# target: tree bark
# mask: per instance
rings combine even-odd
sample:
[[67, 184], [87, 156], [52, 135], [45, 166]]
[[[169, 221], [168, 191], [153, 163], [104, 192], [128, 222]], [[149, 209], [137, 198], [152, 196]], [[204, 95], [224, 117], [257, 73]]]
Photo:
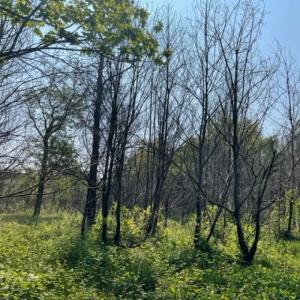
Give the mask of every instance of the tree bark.
[[93, 138], [92, 145], [92, 150], [90, 163], [90, 167], [88, 179], [88, 186], [84, 211], [81, 228], [81, 234], [83, 235], [87, 229], [88, 229], [95, 223], [97, 206], [96, 195], [97, 197], [97, 179], [99, 155], [100, 137], [100, 129], [101, 109], [103, 101], [103, 79], [104, 59], [101, 55], [100, 58], [98, 69], [97, 87], [96, 96], [94, 107], [93, 124], [93, 130], [92, 134]]
[[103, 179], [102, 196], [102, 214], [101, 235], [101, 239], [103, 243], [107, 244], [107, 229], [108, 231], [107, 221], [109, 209], [109, 201], [111, 192], [113, 176], [113, 171], [115, 156], [115, 134], [117, 119], [117, 95], [115, 95], [112, 106], [109, 129], [108, 138], [106, 145], [107, 149], [106, 150], [106, 155], [105, 170]]
[[40, 214], [43, 198], [44, 192], [44, 188], [47, 175], [47, 169], [49, 153], [49, 144], [48, 137], [46, 136], [44, 137], [43, 146], [43, 155], [42, 159], [40, 175], [39, 179], [37, 195], [35, 203], [34, 211], [33, 216], [38, 217]]

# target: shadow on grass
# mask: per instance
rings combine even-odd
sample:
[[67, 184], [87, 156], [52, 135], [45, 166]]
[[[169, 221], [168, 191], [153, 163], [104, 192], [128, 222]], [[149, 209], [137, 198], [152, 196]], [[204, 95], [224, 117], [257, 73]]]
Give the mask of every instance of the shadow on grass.
[[83, 238], [77, 235], [67, 247], [61, 251], [61, 258], [67, 268], [76, 272], [76, 274], [80, 274], [77, 279], [84, 282], [87, 287], [92, 287], [108, 294], [112, 294], [123, 299], [141, 299], [143, 293], [154, 291], [157, 282], [158, 274], [151, 260], [146, 257], [141, 258], [137, 255], [132, 253], [130, 249], [123, 248], [115, 246], [109, 246], [101, 244], [96, 237], [90, 234]]
[[21, 225], [32, 225], [44, 222], [50, 223], [56, 221], [60, 220], [63, 218], [59, 216], [46, 216], [34, 217], [28, 214], [2, 214], [4, 215], [0, 215], [0, 223], [8, 223], [15, 222]]
[[300, 242], [300, 236], [298, 235], [293, 234], [289, 235], [285, 235], [283, 232], [282, 234], [278, 234], [277, 237], [277, 241], [290, 242]]
[[287, 241], [300, 242], [300, 236], [293, 235], [288, 238], [285, 240]]

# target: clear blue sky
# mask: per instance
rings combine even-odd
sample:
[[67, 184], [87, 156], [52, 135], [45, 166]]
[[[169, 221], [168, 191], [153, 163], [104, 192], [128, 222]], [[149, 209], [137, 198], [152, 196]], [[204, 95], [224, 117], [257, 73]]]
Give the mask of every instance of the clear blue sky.
[[[300, 0], [265, 0], [265, 7], [267, 12], [261, 45], [264, 53], [270, 53], [274, 48], [276, 39], [283, 47], [290, 49], [295, 59], [300, 63]], [[180, 13], [185, 14], [192, 7], [193, 0], [153, 0], [149, 2], [156, 4], [169, 3]]]
[[265, 22], [263, 40], [263, 44], [265, 48], [270, 48], [275, 38], [278, 42], [286, 48], [291, 50], [293, 56], [300, 62], [300, 0], [266, 0], [265, 3], [267, 13]]

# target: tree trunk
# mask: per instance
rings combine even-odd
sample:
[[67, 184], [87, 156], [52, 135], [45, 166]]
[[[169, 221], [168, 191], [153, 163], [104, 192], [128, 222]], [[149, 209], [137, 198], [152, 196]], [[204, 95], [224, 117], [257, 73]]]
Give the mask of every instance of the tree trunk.
[[39, 179], [38, 188], [35, 204], [33, 216], [38, 217], [40, 214], [43, 198], [45, 182], [47, 175], [47, 169], [49, 152], [48, 137], [45, 137], [43, 143], [43, 155], [42, 159], [40, 175]]
[[196, 222], [194, 232], [194, 245], [196, 249], [199, 248], [200, 244], [201, 226], [202, 213], [201, 198], [200, 193], [201, 192], [197, 193], [196, 206]]
[[156, 184], [154, 194], [153, 201], [153, 205], [147, 228], [146, 231], [146, 236], [153, 235], [155, 231], [157, 225], [158, 217], [160, 202], [162, 186], [162, 181], [161, 183], [162, 178], [159, 176], [158, 175], [157, 180], [158, 180]]
[[207, 235], [206, 241], [209, 242], [211, 238], [214, 234], [215, 228], [217, 224], [217, 222], [219, 218], [221, 215], [222, 211], [222, 207], [218, 207], [216, 214], [213, 219], [210, 229], [208, 236]]
[[82, 236], [88, 228], [89, 229], [95, 222], [96, 216], [97, 203], [96, 199], [97, 183], [97, 173], [99, 157], [100, 135], [100, 122], [101, 108], [103, 101], [103, 79], [104, 59], [101, 55], [98, 69], [97, 88], [97, 93], [94, 107], [93, 126], [93, 130], [92, 137], [93, 135], [92, 147], [92, 151], [90, 163], [90, 168], [88, 180], [88, 186], [86, 200], [82, 222], [81, 229]]
[[116, 175], [116, 205], [117, 203], [116, 210], [116, 226], [114, 240], [115, 244], [120, 245], [121, 241], [121, 205], [122, 199], [121, 201], [122, 195], [122, 184], [123, 170], [125, 155], [125, 145], [123, 145], [121, 151], [121, 155], [119, 161], [117, 170]]
[[292, 236], [292, 224], [294, 212], [294, 201], [291, 197], [291, 199], [289, 199], [289, 203], [288, 216], [288, 224], [287, 229], [285, 233], [285, 235], [288, 239], [289, 238]]
[[108, 138], [106, 145], [107, 147], [106, 154], [105, 171], [103, 179], [102, 196], [102, 216], [101, 235], [101, 239], [103, 243], [107, 244], [107, 228], [108, 230], [107, 222], [109, 207], [109, 201], [111, 192], [113, 175], [113, 171], [115, 155], [115, 141], [114, 141], [116, 126], [117, 118], [117, 114], [116, 97], [115, 99], [112, 108], [110, 122]]

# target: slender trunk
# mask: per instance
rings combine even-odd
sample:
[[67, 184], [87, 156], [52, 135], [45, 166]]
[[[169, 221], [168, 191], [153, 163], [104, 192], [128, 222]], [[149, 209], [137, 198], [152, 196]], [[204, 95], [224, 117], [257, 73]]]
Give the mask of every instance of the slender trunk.
[[113, 175], [113, 171], [115, 155], [115, 143], [114, 139], [115, 135], [117, 116], [116, 98], [115, 97], [112, 107], [108, 137], [107, 144], [106, 159], [106, 163], [105, 172], [103, 180], [102, 197], [102, 216], [101, 235], [101, 239], [103, 243], [107, 244], [107, 229], [108, 231], [107, 221], [109, 209], [109, 201], [111, 192]]
[[295, 186], [296, 188], [295, 181], [295, 133], [296, 127], [295, 129], [294, 109], [292, 101], [292, 93], [291, 89], [290, 80], [289, 70], [287, 70], [286, 77], [286, 84], [288, 99], [288, 116], [290, 125], [291, 143], [291, 159], [292, 163], [291, 170], [291, 187], [292, 193], [290, 197], [289, 198], [288, 219], [287, 229], [285, 233], [286, 237], [290, 238], [292, 235], [292, 224], [294, 212]]
[[[146, 151], [146, 186], [144, 202], [144, 209], [146, 210], [148, 207], [150, 199], [150, 196], [152, 192], [153, 175], [153, 169], [155, 156], [155, 152], [150, 148], [153, 146], [152, 139], [152, 134], [154, 130], [152, 130], [152, 125], [153, 113], [155, 116], [156, 110], [155, 111], [156, 106], [154, 104], [154, 108], [153, 110], [153, 105], [152, 94], [150, 98], [149, 120], [149, 143], [147, 144]], [[153, 122], [153, 127], [155, 126]]]
[[209, 233], [206, 239], [207, 242], [209, 242], [211, 238], [214, 234], [215, 228], [218, 220], [221, 215], [222, 212], [222, 208], [220, 206], [217, 210], [216, 214], [211, 225]]
[[153, 205], [151, 211], [151, 213], [146, 231], [146, 236], [154, 234], [156, 228], [159, 210], [162, 195], [163, 185], [164, 185], [168, 170], [167, 161], [167, 140], [168, 132], [167, 125], [168, 127], [169, 109], [169, 94], [170, 92], [167, 83], [167, 89], [165, 99], [163, 106], [163, 113], [161, 126], [159, 136], [157, 156], [156, 182], [155, 187], [153, 198]]
[[292, 234], [292, 224], [294, 212], [294, 202], [292, 201], [295, 201], [291, 198], [290, 200], [289, 198], [289, 202], [288, 217], [288, 224], [287, 229], [285, 234], [287, 238], [290, 238]]
[[238, 239], [239, 246], [243, 257], [247, 257], [249, 253], [249, 250], [245, 240], [242, 224], [241, 220], [240, 205], [240, 182], [239, 161], [239, 152], [237, 142], [237, 135], [234, 135], [233, 150], [233, 167], [234, 189], [233, 193], [234, 207], [234, 212], [233, 216], [235, 221]]
[[116, 226], [114, 240], [115, 244], [119, 245], [121, 241], [121, 217], [122, 189], [123, 169], [124, 165], [125, 153], [125, 145], [122, 145], [122, 147], [117, 169], [116, 174], [116, 206]]
[[44, 192], [44, 188], [47, 175], [47, 167], [48, 163], [49, 149], [48, 139], [47, 135], [44, 139], [43, 144], [43, 154], [41, 166], [38, 188], [35, 204], [33, 216], [38, 217], [40, 214], [43, 198]]
[[120, 196], [121, 198], [121, 193], [118, 193], [117, 197], [119, 197], [116, 200], [117, 204], [116, 209], [116, 227], [115, 232], [114, 241], [116, 245], [120, 245], [121, 241], [121, 201]]
[[148, 206], [149, 201], [150, 189], [150, 180], [152, 176], [150, 174], [150, 146], [148, 146], [146, 150], [146, 186], [144, 198], [143, 208], [146, 210]]
[[[291, 194], [289, 198], [288, 218], [288, 223], [286, 233], [286, 237], [290, 238], [292, 235], [292, 225], [294, 213], [294, 209], [295, 191], [295, 185], [296, 187], [295, 180], [295, 158], [294, 141], [295, 137], [294, 136], [294, 131], [293, 126], [292, 124], [292, 128], [291, 145], [292, 150], [291, 148], [292, 155], [291, 153], [292, 163], [292, 168], [291, 173], [292, 171], [292, 175], [291, 182], [292, 180], [291, 189]], [[291, 122], [293, 125], [292, 121]]]
[[203, 164], [204, 160], [204, 147], [206, 143], [206, 139], [208, 118], [208, 108], [209, 92], [208, 88], [209, 84], [209, 59], [208, 36], [208, 8], [207, 2], [205, 7], [204, 26], [204, 33], [203, 31], [204, 39], [204, 70], [202, 86], [202, 101], [201, 105], [203, 110], [198, 141], [199, 145], [198, 146], [198, 180], [197, 184], [198, 184], [196, 203], [196, 221], [194, 233], [194, 244], [195, 248], [199, 248], [200, 244], [201, 234], [202, 210], [204, 206], [204, 200], [201, 194], [203, 187], [203, 176], [204, 168]]
[[96, 100], [94, 105], [93, 128], [92, 137], [93, 135], [92, 147], [92, 151], [90, 163], [90, 167], [88, 181], [88, 186], [84, 211], [81, 228], [81, 234], [83, 235], [87, 229], [88, 229], [95, 223], [97, 206], [96, 196], [97, 186], [97, 179], [99, 155], [100, 139], [100, 126], [101, 108], [103, 101], [103, 75], [104, 63], [104, 59], [101, 55], [98, 69], [97, 90]]
[[168, 173], [169, 163], [171, 162], [167, 162], [166, 143], [166, 137], [160, 139], [159, 144], [159, 149], [157, 155], [158, 158], [156, 176], [156, 183], [153, 198], [153, 205], [151, 211], [151, 213], [146, 230], [146, 236], [153, 235], [155, 232], [156, 226], [157, 226], [159, 210], [162, 196], [163, 192], [163, 187], [165, 183], [167, 174]]
[[225, 238], [225, 236], [227, 225], [227, 214], [226, 210], [224, 210], [223, 215], [223, 223], [222, 240], [226, 239]]
[[107, 223], [109, 208], [109, 201], [111, 192], [113, 173], [113, 166], [114, 162], [113, 153], [110, 158], [109, 168], [108, 169], [106, 185], [104, 186], [102, 194], [102, 216], [101, 235], [101, 239], [103, 243], [107, 244], [107, 233], [108, 227]]
[[194, 233], [194, 244], [195, 248], [199, 248], [200, 244], [201, 232], [202, 214], [203, 204], [203, 200], [201, 194], [201, 190], [203, 187], [203, 171], [204, 149], [204, 145], [206, 141], [207, 119], [208, 115], [207, 98], [205, 97], [206, 98], [204, 106], [204, 112], [202, 118], [200, 130], [200, 133], [198, 141], [199, 145], [197, 146], [199, 147], [198, 152], [198, 175], [197, 182], [198, 186], [196, 200], [196, 223]]
[[258, 243], [260, 235], [261, 228], [260, 217], [261, 212], [260, 212], [262, 201], [262, 197], [259, 197], [258, 200], [258, 205], [255, 217], [255, 235], [253, 243], [250, 249], [247, 254], [248, 255], [244, 255], [244, 264], [249, 265], [251, 265], [257, 250]]
[[194, 244], [195, 248], [199, 248], [200, 244], [201, 227], [202, 211], [201, 201], [200, 192], [197, 193], [196, 204], [196, 223], [194, 231]]
[[146, 236], [153, 235], [155, 231], [157, 225], [158, 217], [160, 202], [162, 186], [162, 178], [159, 176], [157, 176], [157, 182], [155, 188], [153, 199], [153, 205], [151, 214], [149, 219], [148, 224], [146, 231]]

